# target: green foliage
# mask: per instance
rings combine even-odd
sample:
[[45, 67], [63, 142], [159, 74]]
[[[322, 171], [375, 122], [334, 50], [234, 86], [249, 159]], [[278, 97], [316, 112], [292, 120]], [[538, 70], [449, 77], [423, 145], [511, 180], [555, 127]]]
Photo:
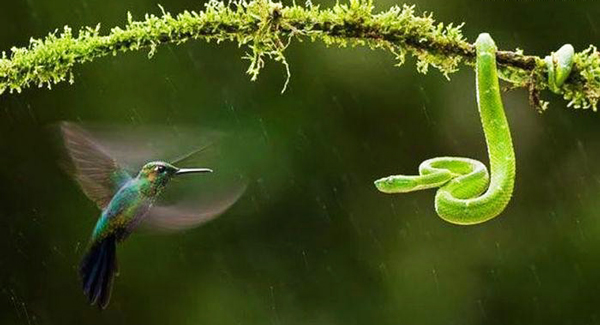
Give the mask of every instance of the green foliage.
[[576, 108], [582, 108], [586, 109], [592, 107], [595, 111], [600, 97], [600, 54], [595, 46], [590, 45], [589, 48], [579, 53], [576, 53], [574, 57], [575, 66], [579, 71], [579, 77], [584, 80], [581, 82], [566, 83], [563, 88], [563, 98], [569, 102], [568, 106], [572, 106]]
[[[236, 2], [230, 5], [216, 0], [211, 0], [206, 6], [204, 11], [186, 11], [175, 16], [167, 12], [161, 6], [161, 16], [147, 14], [142, 21], [134, 21], [130, 13], [125, 28], [114, 27], [105, 35], [100, 35], [100, 26], [82, 28], [75, 36], [70, 27], [65, 27], [61, 32], [57, 31], [40, 40], [31, 39], [28, 48], [11, 48], [10, 53], [3, 52], [0, 61], [0, 93], [18, 91], [33, 85], [50, 87], [61, 81], [73, 82], [72, 69], [74, 65], [112, 54], [149, 48], [149, 58], [153, 55], [159, 45], [170, 43], [180, 44], [190, 39], [202, 39], [209, 42], [233, 41], [249, 49], [244, 58], [250, 61], [247, 72], [255, 81], [267, 58], [284, 64], [289, 79], [290, 73], [284, 54], [285, 49], [293, 38], [307, 38], [313, 41], [320, 40], [329, 46], [366, 46], [372, 49], [384, 49], [394, 54], [399, 65], [403, 64], [407, 54], [417, 57], [417, 70], [425, 74], [431, 65], [446, 76], [457, 70], [461, 60], [473, 65], [475, 57], [474, 47], [463, 38], [460, 26], [446, 25], [434, 21], [431, 14], [416, 15], [413, 6], [395, 6], [384, 12], [374, 14], [371, 0], [352, 0], [347, 4], [337, 4], [331, 8], [323, 9], [308, 2], [303, 6], [293, 5], [286, 8], [280, 3], [269, 0], [253, 0]], [[596, 108], [600, 92], [600, 57], [594, 46], [576, 54], [574, 72], [560, 90], [571, 106], [578, 108]], [[502, 77], [517, 87], [528, 87], [533, 94], [547, 88], [543, 60], [516, 52], [503, 52], [509, 59], [498, 58]]]

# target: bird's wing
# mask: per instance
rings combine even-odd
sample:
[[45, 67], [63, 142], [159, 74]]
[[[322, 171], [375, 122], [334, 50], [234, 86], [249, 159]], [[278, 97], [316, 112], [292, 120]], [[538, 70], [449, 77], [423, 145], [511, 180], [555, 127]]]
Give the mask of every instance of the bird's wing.
[[116, 161], [112, 158], [97, 144], [92, 139], [82, 128], [72, 123], [64, 122], [60, 126], [66, 150], [71, 161], [67, 169], [71, 173], [86, 195], [98, 205], [102, 209], [106, 207], [117, 190], [125, 183], [131, 179], [130, 175], [118, 165]]
[[246, 185], [242, 184], [236, 189], [205, 202], [191, 206], [183, 203], [165, 206], [152, 206], [148, 212], [141, 221], [140, 225], [143, 229], [164, 232], [173, 232], [193, 228], [214, 219], [223, 213], [236, 202], [246, 189]]

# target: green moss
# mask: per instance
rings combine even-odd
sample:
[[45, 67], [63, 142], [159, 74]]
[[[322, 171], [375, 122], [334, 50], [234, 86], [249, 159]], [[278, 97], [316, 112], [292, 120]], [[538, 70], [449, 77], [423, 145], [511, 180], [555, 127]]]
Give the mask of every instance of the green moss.
[[568, 79], [575, 79], [575, 76], [584, 79], [580, 82], [565, 83], [562, 88], [563, 92], [563, 96], [565, 100], [569, 101], [568, 106], [572, 106], [575, 108], [593, 108], [595, 112], [600, 96], [600, 55], [595, 46], [591, 45], [587, 50], [575, 54], [574, 61], [578, 74]]
[[[203, 11], [186, 11], [174, 16], [160, 7], [161, 15], [147, 14], [142, 21], [134, 21], [129, 13], [126, 26], [113, 28], [104, 35], [100, 34], [100, 26], [83, 28], [75, 34], [68, 26], [39, 40], [32, 39], [26, 48], [11, 48], [10, 53], [3, 52], [0, 61], [0, 93], [18, 91], [31, 86], [48, 87], [63, 81], [73, 82], [72, 69], [74, 65], [122, 52], [147, 49], [150, 58], [161, 44], [171, 43], [180, 44], [192, 39], [221, 42], [232, 41], [247, 49], [244, 59], [249, 60], [248, 74], [255, 81], [268, 59], [283, 63], [287, 73], [286, 86], [291, 74], [283, 52], [294, 38], [323, 41], [328, 46], [345, 47], [366, 46], [372, 49], [382, 49], [394, 54], [398, 65], [404, 64], [406, 55], [416, 56], [418, 72], [426, 73], [431, 66], [447, 77], [457, 70], [462, 61], [472, 65], [475, 59], [474, 47], [463, 38], [460, 25], [436, 23], [431, 14], [416, 14], [413, 6], [395, 6], [381, 13], [373, 13], [373, 2], [368, 0], [354, 0], [328, 8], [322, 8], [307, 1], [304, 6], [293, 5], [285, 7], [280, 3], [269, 0], [240, 1], [231, 6], [215, 0], [210, 0]], [[574, 73], [560, 89], [569, 105], [578, 108], [596, 108], [600, 92], [600, 57], [594, 46], [576, 55]], [[516, 87], [528, 87], [533, 94], [547, 88], [544, 66], [537, 57], [526, 56], [518, 51], [504, 53], [498, 57], [502, 77]]]

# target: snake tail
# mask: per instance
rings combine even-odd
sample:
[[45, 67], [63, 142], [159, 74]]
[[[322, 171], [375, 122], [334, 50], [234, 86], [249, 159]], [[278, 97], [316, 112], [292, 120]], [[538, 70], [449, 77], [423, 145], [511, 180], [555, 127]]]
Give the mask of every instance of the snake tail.
[[556, 52], [554, 52], [550, 55], [545, 57], [545, 61], [548, 74], [548, 86], [551, 91], [558, 94], [561, 94], [560, 86], [562, 86], [570, 74], [572, 69], [574, 58], [574, 47], [570, 44], [565, 44]]

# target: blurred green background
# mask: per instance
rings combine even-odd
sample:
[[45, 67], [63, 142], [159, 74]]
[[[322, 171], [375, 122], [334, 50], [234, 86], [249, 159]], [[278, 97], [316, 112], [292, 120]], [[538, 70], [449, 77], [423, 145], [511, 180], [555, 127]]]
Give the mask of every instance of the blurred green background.
[[[460, 227], [446, 223], [435, 215], [432, 191], [393, 196], [378, 193], [371, 184], [375, 178], [396, 173], [415, 173], [421, 160], [442, 155], [473, 157], [487, 162], [484, 139], [476, 109], [473, 71], [465, 67], [447, 81], [438, 71], [418, 75], [413, 60], [396, 69], [391, 53], [358, 49], [326, 48], [322, 43], [294, 42], [286, 52], [293, 77], [286, 93], [279, 94], [286, 77], [282, 66], [270, 61], [255, 83], [245, 73], [244, 50], [231, 43], [213, 44], [191, 41], [184, 45], [162, 47], [151, 61], [145, 51], [101, 59], [75, 68], [76, 84], [60, 84], [51, 89], [29, 89], [18, 95], [0, 95], [0, 324], [596, 324], [600, 323], [600, 176], [600, 130], [597, 112], [568, 110], [558, 96], [544, 94], [554, 101], [542, 116], [529, 106], [525, 90], [506, 92], [504, 98], [516, 148], [518, 173], [513, 201], [501, 216], [480, 226]], [[120, 272], [109, 309], [103, 312], [86, 305], [76, 270], [99, 210], [58, 167], [56, 147], [48, 134], [48, 126], [62, 120], [111, 125], [184, 125], [217, 130], [236, 136], [243, 147], [236, 158], [247, 165], [248, 189], [238, 203], [222, 217], [198, 229], [166, 236], [134, 236], [119, 247]], [[523, 48], [529, 54], [544, 55], [568, 41], [580, 51], [600, 38], [600, 6], [594, 1], [478, 1], [414, 0], [418, 11], [433, 11], [440, 22], [466, 22], [464, 33], [472, 42], [480, 31], [490, 32], [501, 49]], [[0, 2], [0, 49], [26, 45], [30, 37], [41, 37], [65, 24], [75, 27], [102, 23], [103, 31], [125, 22], [127, 10], [140, 19], [146, 12], [159, 13], [156, 1], [66, 0], [25, 0]], [[160, 2], [170, 13], [202, 8], [202, 2], [187, 0], [164, 0]], [[400, 2], [376, 1], [377, 12]]]

